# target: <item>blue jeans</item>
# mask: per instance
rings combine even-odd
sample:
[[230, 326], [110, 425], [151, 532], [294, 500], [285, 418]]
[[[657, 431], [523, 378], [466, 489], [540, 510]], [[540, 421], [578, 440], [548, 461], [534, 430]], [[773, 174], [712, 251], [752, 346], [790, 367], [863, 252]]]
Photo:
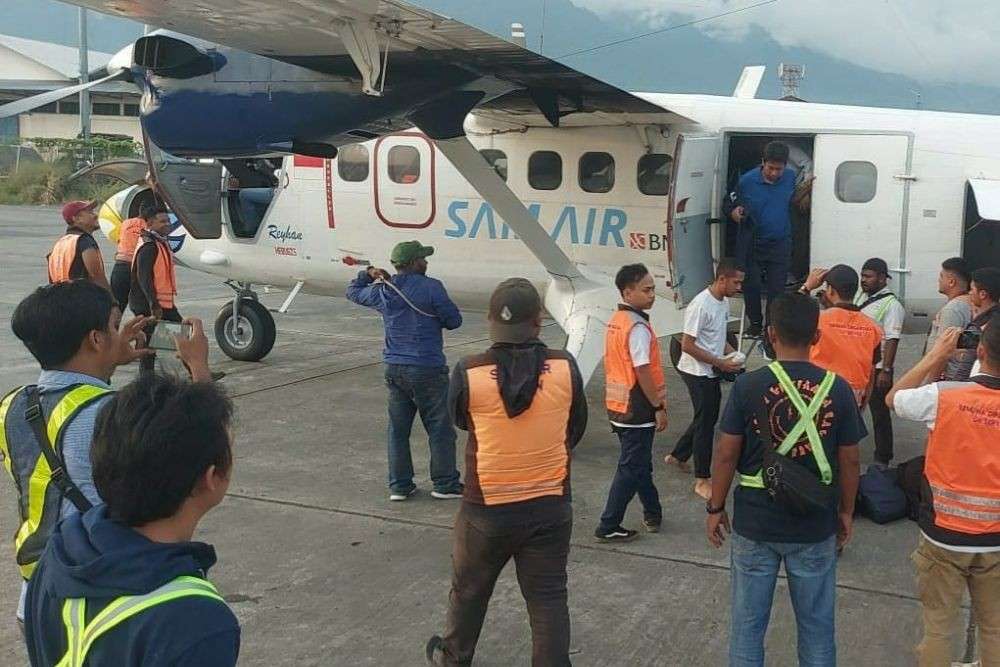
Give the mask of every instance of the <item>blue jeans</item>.
[[637, 493], [644, 508], [644, 517], [658, 521], [662, 519], [662, 509], [657, 491], [652, 478], [652, 445], [655, 434], [654, 427], [634, 428], [612, 427], [620, 441], [621, 448], [619, 462], [614, 476], [604, 512], [600, 519], [600, 530], [611, 530], [621, 525], [628, 505]]
[[805, 667], [836, 666], [835, 620], [836, 542], [835, 535], [820, 543], [791, 543], [757, 542], [744, 538], [734, 532], [731, 538], [732, 593], [731, 598], [730, 667], [762, 667], [764, 663], [764, 639], [769, 621], [774, 591], [780, 565], [784, 560], [790, 596], [796, 619], [799, 666]]
[[762, 289], [768, 303], [784, 291], [791, 259], [791, 239], [768, 240], [751, 238], [749, 232], [744, 232], [739, 241], [738, 255], [746, 270], [743, 291], [748, 320], [754, 324], [763, 324], [765, 312], [762, 311], [761, 301]]
[[434, 489], [442, 493], [460, 489], [460, 476], [456, 466], [456, 435], [448, 409], [449, 376], [446, 367], [428, 367], [409, 365], [385, 364], [385, 381], [389, 392], [388, 413], [389, 418], [388, 441], [389, 486], [391, 491], [406, 493], [415, 487], [413, 480], [414, 473], [409, 440], [415, 415], [419, 414], [429, 440], [430, 454], [430, 473]]

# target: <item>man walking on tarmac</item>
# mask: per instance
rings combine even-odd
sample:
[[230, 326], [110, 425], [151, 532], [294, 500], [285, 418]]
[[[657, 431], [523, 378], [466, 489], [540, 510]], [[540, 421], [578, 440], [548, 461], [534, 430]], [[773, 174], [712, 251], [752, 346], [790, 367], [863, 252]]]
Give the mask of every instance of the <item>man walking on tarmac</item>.
[[[139, 217], [125, 219], [119, 228], [115, 259], [111, 277], [111, 288], [116, 300], [124, 310], [129, 301], [132, 281], [132, 265], [135, 252], [140, 241], [142, 232], [149, 228], [151, 220], [161, 216], [166, 218], [168, 214], [165, 208], [161, 205], [143, 205]], [[158, 228], [163, 225], [155, 224]]]
[[742, 375], [734, 384], [720, 424], [721, 435], [714, 453], [711, 497], [707, 504], [706, 534], [712, 546], [721, 547], [730, 528], [725, 502], [735, 476], [739, 485], [734, 494], [734, 517], [731, 554], [732, 579], [729, 665], [735, 667], [763, 667], [765, 638], [779, 570], [783, 561], [797, 625], [798, 664], [814, 667], [836, 666], [835, 614], [837, 550], [850, 542], [859, 476], [858, 442], [867, 434], [851, 388], [844, 379], [810, 362], [810, 349], [818, 337], [818, 303], [802, 294], [784, 294], [770, 303], [768, 334], [778, 359], [767, 367]]
[[617, 273], [615, 283], [623, 299], [607, 327], [605, 354], [606, 386], [606, 406], [613, 431], [620, 441], [620, 456], [605, 508], [595, 532], [597, 540], [603, 542], [628, 542], [638, 537], [638, 531], [625, 528], [621, 525], [629, 504], [637, 493], [643, 506], [643, 524], [648, 532], [658, 532], [662, 522], [662, 508], [652, 476], [652, 446], [655, 434], [667, 428], [665, 379], [657, 336], [650, 326], [647, 312], [655, 303], [655, 284], [652, 276], [643, 264], [624, 265]]
[[427, 662], [438, 667], [454, 667], [471, 664], [495, 582], [508, 561], [513, 557], [529, 613], [532, 636], [532, 666], [537, 667], [569, 667], [570, 625], [567, 597], [567, 563], [572, 526], [570, 498], [570, 452], [583, 436], [587, 422], [587, 407], [582, 378], [573, 357], [564, 351], [550, 349], [538, 339], [542, 312], [541, 300], [533, 285], [522, 277], [502, 281], [491, 297], [489, 311], [490, 337], [494, 344], [484, 353], [463, 358], [456, 366], [452, 377], [450, 405], [456, 426], [470, 433], [466, 447], [466, 486], [454, 529], [453, 574], [445, 634], [431, 638], [426, 647]]
[[874, 368], [879, 359], [883, 334], [881, 328], [870, 318], [860, 312], [860, 308], [852, 302], [859, 286], [858, 273], [847, 265], [837, 265], [829, 269], [813, 269], [799, 291], [805, 295], [825, 284], [826, 288], [820, 295], [820, 301], [825, 308], [820, 315], [818, 324], [819, 336], [811, 348], [810, 361], [820, 367], [834, 372], [847, 380], [855, 394], [858, 406], [863, 407], [870, 398], [874, 381]]
[[685, 310], [681, 347], [682, 352], [677, 369], [688, 390], [694, 410], [692, 422], [678, 441], [671, 454], [666, 457], [665, 462], [685, 469], [693, 453], [696, 480], [693, 492], [708, 500], [711, 492], [711, 461], [715, 429], [721, 402], [720, 373], [737, 373], [743, 366], [740, 360], [730, 356], [735, 350], [727, 341], [727, 331], [730, 308], [728, 299], [740, 293], [744, 274], [734, 259], [724, 258], [718, 263], [714, 282], [691, 301]]
[[[158, 321], [180, 323], [183, 319], [176, 307], [177, 285], [174, 258], [166, 236], [169, 229], [169, 218], [164, 214], [156, 214], [146, 222], [146, 229], [142, 231], [132, 262], [129, 304], [134, 314], [142, 316], [151, 316], [155, 319], [148, 324], [145, 330], [147, 341], [151, 339]], [[155, 366], [155, 355], [149, 355], [140, 360], [140, 371], [151, 372]]]
[[925, 377], [938, 377], [955, 349], [962, 331], [957, 327], [946, 330], [923, 359], [895, 383], [886, 400], [899, 417], [924, 423], [930, 432], [927, 445], [919, 523], [921, 530], [920, 543], [912, 555], [923, 609], [924, 637], [917, 647], [918, 663], [923, 667], [935, 667], [952, 664], [952, 652], [963, 599], [968, 590], [978, 631], [982, 666], [1000, 665], [1000, 446], [1000, 312], [986, 321], [976, 352], [981, 371], [966, 382], [937, 382], [920, 386]]
[[[110, 291], [102, 256], [97, 242], [91, 234], [99, 228], [98, 218], [94, 211], [99, 202], [72, 201], [65, 204], [62, 209], [62, 216], [67, 226], [64, 236], [57, 240], [47, 258], [49, 283], [58, 283], [81, 279], [88, 280]], [[124, 308], [124, 304], [119, 303], [120, 308]]]
[[871, 318], [883, 331], [880, 361], [875, 365], [875, 378], [869, 403], [872, 420], [875, 445], [874, 460], [887, 467], [893, 458], [893, 431], [891, 414], [884, 400], [893, 383], [893, 368], [906, 314], [904, 306], [888, 286], [887, 282], [890, 278], [887, 264], [882, 258], [870, 258], [863, 264], [860, 279], [860, 289], [854, 301], [863, 314]]
[[456, 434], [447, 410], [448, 372], [443, 347], [442, 329], [454, 330], [462, 325], [462, 316], [440, 281], [426, 276], [428, 258], [435, 250], [416, 241], [398, 243], [391, 253], [391, 261], [397, 273], [392, 277], [385, 270], [372, 267], [360, 272], [347, 289], [347, 298], [354, 303], [374, 309], [382, 315], [385, 329], [385, 380], [389, 393], [388, 460], [390, 501], [405, 501], [417, 491], [410, 448], [410, 435], [415, 416], [419, 413], [428, 435], [430, 450], [430, 472], [433, 485], [432, 497], [440, 499], [462, 498], [462, 486], [456, 464]]

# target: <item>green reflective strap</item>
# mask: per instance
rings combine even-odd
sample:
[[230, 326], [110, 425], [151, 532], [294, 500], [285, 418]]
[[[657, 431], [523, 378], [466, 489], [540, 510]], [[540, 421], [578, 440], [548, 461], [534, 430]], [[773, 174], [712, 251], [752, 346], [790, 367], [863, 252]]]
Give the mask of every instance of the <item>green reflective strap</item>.
[[3, 463], [4, 467], [20, 490], [20, 485], [18, 484], [13, 472], [8, 443], [6, 437], [6, 418], [11, 404], [23, 388], [21, 387], [8, 394], [0, 403], [0, 453], [3, 457]]
[[895, 296], [889, 296], [883, 300], [883, 303], [876, 312], [874, 318], [877, 323], [881, 324], [888, 310], [892, 303], [895, 299]]
[[763, 482], [762, 472], [758, 471], [755, 475], [748, 475], [740, 474], [740, 485], [743, 486], [753, 488], [758, 488], [762, 489], [766, 487]]
[[[134, 596], [123, 596], [114, 600], [85, 625], [83, 612], [85, 601], [81, 599], [67, 600], [64, 606], [63, 621], [67, 631], [67, 653], [57, 667], [82, 667], [94, 642], [106, 633], [132, 617], [152, 607], [178, 598], [199, 596], [214, 599], [224, 604], [224, 600], [211, 582], [197, 577], [181, 576], [147, 594]], [[79, 618], [72, 617], [71, 610], [73, 604], [79, 604], [80, 611]]]

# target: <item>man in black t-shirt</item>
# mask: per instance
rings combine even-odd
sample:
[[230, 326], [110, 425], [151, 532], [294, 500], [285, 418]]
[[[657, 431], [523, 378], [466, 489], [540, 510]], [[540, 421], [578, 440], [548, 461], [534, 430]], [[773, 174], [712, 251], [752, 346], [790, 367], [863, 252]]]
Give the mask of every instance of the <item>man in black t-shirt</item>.
[[[764, 643], [778, 572], [784, 561], [798, 629], [798, 654], [801, 665], [836, 665], [834, 621], [837, 550], [850, 540], [859, 472], [858, 442], [868, 435], [849, 383], [809, 362], [810, 347], [818, 338], [819, 309], [815, 301], [801, 294], [784, 294], [772, 301], [767, 334], [779, 360], [770, 366], [741, 376], [733, 387], [720, 424], [721, 436], [715, 447], [712, 474], [712, 495], [708, 503], [707, 535], [713, 546], [720, 547], [730, 526], [724, 504], [733, 480], [739, 474], [739, 485], [734, 494], [734, 534], [732, 540], [732, 594], [730, 664], [764, 665]], [[837, 490], [828, 506], [802, 517], [772, 498], [760, 476], [765, 447], [771, 447]], [[771, 442], [762, 442], [758, 414], [767, 421]], [[813, 417], [800, 418], [803, 411]]]

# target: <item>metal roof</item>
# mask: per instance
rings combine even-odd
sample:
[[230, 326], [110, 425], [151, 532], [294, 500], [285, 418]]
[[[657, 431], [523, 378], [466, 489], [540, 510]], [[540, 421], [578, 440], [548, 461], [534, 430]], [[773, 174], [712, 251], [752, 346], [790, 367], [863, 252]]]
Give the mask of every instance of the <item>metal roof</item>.
[[[58, 44], [27, 39], [0, 34], [0, 45], [8, 48], [25, 57], [35, 61], [60, 73], [67, 79], [79, 79], [79, 50], [75, 47], [71, 47]], [[107, 64], [113, 54], [96, 51], [89, 51], [88, 60], [88, 67], [91, 71]]]

